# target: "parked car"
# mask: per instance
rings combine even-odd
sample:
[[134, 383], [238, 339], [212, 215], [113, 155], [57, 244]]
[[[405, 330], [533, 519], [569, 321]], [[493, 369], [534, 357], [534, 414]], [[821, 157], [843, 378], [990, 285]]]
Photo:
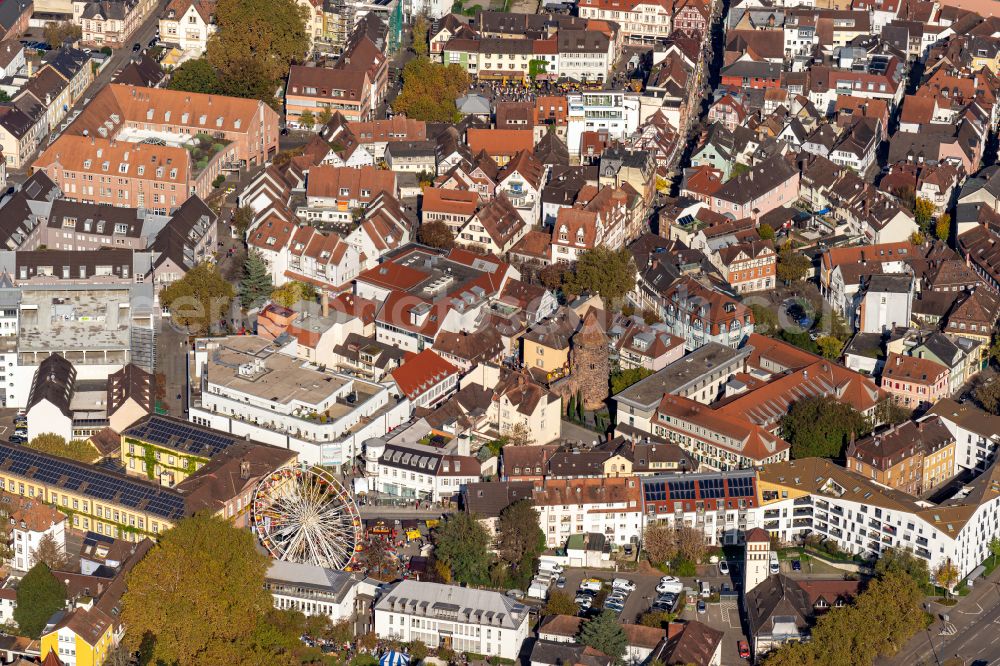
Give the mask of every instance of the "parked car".
[[801, 571], [801, 562], [799, 559], [795, 559], [791, 561], [791, 567], [793, 571]]
[[738, 651], [740, 658], [749, 659], [750, 655], [749, 647], [747, 641], [738, 641]]
[[139, 52], [142, 48], [141, 44], [137, 42], [133, 45], [132, 50], [134, 52]]
[[778, 574], [780, 570], [779, 562], [777, 558], [773, 557], [769, 563], [769, 572], [771, 575]]
[[669, 592], [677, 594], [683, 590], [683, 583], [678, 578], [670, 576], [661, 577], [660, 583], [655, 588], [657, 593], [664, 593]]
[[514, 599], [522, 598], [526, 597], [524, 591], [517, 589], [511, 589], [506, 592], [507, 596]]
[[601, 590], [602, 586], [602, 581], [599, 579], [593, 578], [589, 578], [582, 581], [580, 587], [581, 590], [591, 590], [596, 592]]
[[27, 442], [27, 437], [14, 434], [10, 436], [9, 441], [11, 443], [17, 444], [21, 444]]
[[729, 575], [730, 571], [727, 561], [723, 559], [719, 563], [718, 567], [720, 575]]
[[617, 578], [612, 581], [612, 588], [618, 590], [618, 589], [623, 590], [630, 592], [634, 591], [636, 588], [636, 584], [632, 581], [625, 579]]
[[707, 606], [704, 600], [699, 600], [697, 604], [697, 610], [698, 614], [705, 614], [707, 611]]
[[586, 597], [577, 597], [575, 601], [580, 607], [582, 609], [589, 609], [593, 604], [592, 598]]
[[624, 604], [616, 601], [609, 601], [604, 604], [604, 608], [613, 612], [617, 613], [621, 613], [624, 609]]
[[561, 589], [565, 587], [566, 583], [566, 579], [565, 576], [559, 576], [559, 577], [555, 583], [556, 587]]

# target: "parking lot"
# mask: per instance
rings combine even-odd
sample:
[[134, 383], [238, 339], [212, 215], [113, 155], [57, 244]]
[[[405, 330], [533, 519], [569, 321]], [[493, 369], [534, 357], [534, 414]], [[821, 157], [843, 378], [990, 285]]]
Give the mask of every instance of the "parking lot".
[[[623, 610], [619, 617], [623, 623], [637, 623], [640, 617], [649, 610], [658, 595], [655, 590], [663, 573], [651, 569], [641, 572], [619, 572], [601, 569], [574, 568], [564, 571], [566, 582], [561, 591], [573, 597], [585, 578], [597, 578], [607, 582], [605, 589], [609, 591], [611, 581], [615, 578], [623, 578], [636, 583], [636, 589], [628, 596]], [[741, 623], [737, 597], [733, 597], [717, 602], [706, 604], [706, 613], [698, 614], [696, 602], [687, 603], [678, 617], [685, 620], [697, 620], [725, 633], [722, 643], [722, 664], [746, 663], [738, 656], [738, 642], [746, 639]], [[724, 584], [734, 591], [738, 590], [738, 583], [741, 579], [741, 561], [729, 561], [729, 576], [720, 575], [717, 565], [704, 565], [699, 567], [697, 577], [681, 577], [682, 584], [696, 596], [699, 580], [708, 581], [714, 592], [719, 592]]]

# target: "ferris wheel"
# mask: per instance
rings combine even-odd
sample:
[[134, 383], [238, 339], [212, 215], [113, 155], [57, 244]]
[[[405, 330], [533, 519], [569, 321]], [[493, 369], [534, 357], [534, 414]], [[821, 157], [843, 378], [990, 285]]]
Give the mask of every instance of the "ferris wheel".
[[327, 470], [318, 467], [284, 466], [271, 473], [258, 484], [252, 503], [251, 521], [261, 543], [276, 560], [310, 564], [337, 570], [348, 570], [361, 546], [362, 536], [362, 525], [359, 511], [348, 490]]

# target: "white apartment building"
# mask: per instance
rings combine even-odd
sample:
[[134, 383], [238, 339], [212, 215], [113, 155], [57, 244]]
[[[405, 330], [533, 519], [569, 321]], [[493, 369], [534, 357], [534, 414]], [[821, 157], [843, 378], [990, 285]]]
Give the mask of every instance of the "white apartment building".
[[785, 543], [808, 534], [816, 534], [832, 541], [845, 552], [877, 557], [887, 548], [907, 548], [926, 561], [931, 572], [948, 560], [957, 567], [960, 579], [966, 577], [990, 555], [988, 545], [993, 536], [1000, 536], [1000, 497], [994, 491], [1000, 472], [995, 465], [960, 490], [957, 495], [939, 505], [916, 501], [915, 497], [875, 484], [863, 476], [823, 459], [810, 458], [771, 465], [759, 471], [758, 483], [761, 499], [759, 525]]
[[396, 497], [437, 502], [454, 499], [467, 484], [479, 481], [481, 467], [477, 457], [445, 454], [438, 448], [420, 444], [377, 444], [378, 440], [368, 440], [365, 444], [366, 460], [378, 453], [377, 448], [381, 446], [382, 450], [377, 459], [365, 465], [369, 489]]
[[159, 20], [159, 28], [162, 41], [178, 47], [184, 54], [184, 59], [197, 58], [205, 52], [209, 37], [217, 31], [214, 13], [215, 3], [201, 0], [172, 0], [167, 6]]
[[388, 388], [376, 383], [330, 371], [295, 357], [294, 349], [280, 349], [270, 342], [255, 336], [233, 336], [226, 338], [198, 339], [190, 359], [190, 421], [223, 431], [298, 452], [304, 463], [334, 466], [348, 464], [359, 454], [366, 439], [380, 437], [409, 418], [411, 407], [409, 400], [393, 398]]
[[404, 580], [383, 593], [374, 608], [375, 634], [384, 639], [405, 642], [420, 640], [433, 649], [447, 648], [455, 651], [497, 656], [505, 659], [516, 660], [524, 642], [528, 637], [531, 623], [530, 614], [526, 606], [498, 592], [411, 580]]
[[621, 546], [638, 544], [641, 537], [643, 518], [642, 486], [637, 476], [611, 478], [547, 479], [544, 485], [533, 490], [532, 501], [539, 514], [539, 521], [546, 538], [546, 545], [551, 548], [564, 546], [569, 537], [577, 534], [598, 533], [604, 535], [609, 543]]
[[567, 145], [571, 155], [579, 155], [582, 133], [586, 131], [606, 131], [610, 139], [623, 140], [638, 129], [640, 122], [640, 94], [621, 91], [586, 91], [581, 93], [567, 95], [568, 108], [567, 123]]
[[343, 572], [307, 564], [272, 560], [265, 579], [265, 588], [273, 597], [275, 607], [282, 610], [291, 610], [301, 612], [307, 616], [325, 615], [334, 623], [354, 618], [357, 597], [357, 582], [350, 573]]
[[956, 441], [955, 465], [964, 469], [981, 472], [996, 460], [996, 453], [1000, 443], [1000, 418], [976, 407], [970, 402], [959, 403], [949, 399], [938, 400], [927, 414], [939, 416]]

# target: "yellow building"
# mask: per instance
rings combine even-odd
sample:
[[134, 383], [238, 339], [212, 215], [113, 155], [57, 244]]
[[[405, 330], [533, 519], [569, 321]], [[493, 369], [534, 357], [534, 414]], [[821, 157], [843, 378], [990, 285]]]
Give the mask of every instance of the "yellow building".
[[526, 332], [522, 339], [522, 362], [534, 378], [546, 383], [551, 382], [568, 373], [569, 365], [570, 340], [579, 322], [579, 317], [574, 312], [564, 309], [552, 317], [536, 325]]
[[124, 430], [121, 437], [121, 459], [129, 475], [142, 476], [168, 486], [173, 486], [181, 482], [203, 466], [214, 456], [242, 439], [223, 432], [199, 426], [177, 418], [154, 414], [144, 418]]
[[54, 652], [64, 664], [75, 666], [98, 666], [102, 664], [115, 645], [115, 623], [106, 613], [95, 607], [78, 607], [65, 613], [52, 625], [46, 628], [41, 637], [41, 658], [44, 660], [50, 652]]

